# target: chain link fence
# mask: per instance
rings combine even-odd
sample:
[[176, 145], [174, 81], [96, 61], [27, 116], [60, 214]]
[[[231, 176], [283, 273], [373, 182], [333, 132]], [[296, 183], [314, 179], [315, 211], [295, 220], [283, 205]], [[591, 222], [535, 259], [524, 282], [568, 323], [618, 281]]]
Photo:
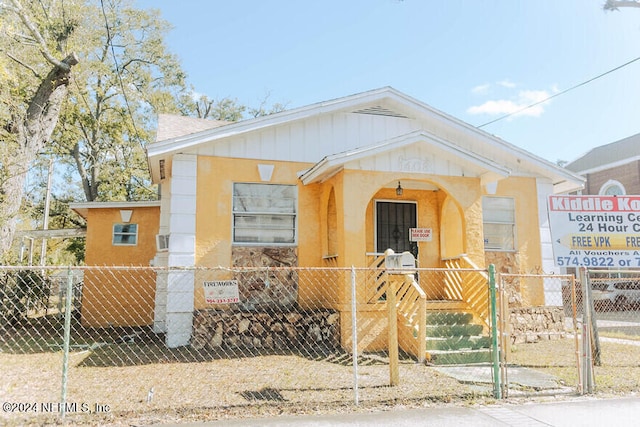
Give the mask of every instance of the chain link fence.
[[[492, 332], [488, 270], [451, 265], [446, 269], [419, 269], [410, 272], [386, 270], [373, 263], [371, 268], [167, 268], [133, 267], [0, 267], [0, 330], [0, 365], [4, 368], [0, 396], [4, 406], [3, 419], [14, 424], [57, 422], [61, 415], [80, 424], [135, 419], [146, 421], [216, 418], [365, 406], [408, 405], [495, 396], [495, 347]], [[550, 311], [552, 319], [560, 309], [565, 329], [555, 330], [556, 318], [536, 343], [512, 338], [502, 345], [509, 391], [552, 392], [575, 386], [575, 325], [570, 324], [563, 301], [565, 278], [529, 278], [519, 280], [553, 282], [558, 300]], [[555, 387], [537, 387], [537, 371], [549, 376]], [[518, 376], [516, 364], [529, 376]], [[497, 317], [504, 323], [508, 316], [499, 312]], [[560, 344], [541, 349], [532, 346]]]
[[[245, 268], [241, 269], [98, 267], [1, 267], [0, 272], [2, 295], [0, 359], [4, 372], [0, 395], [6, 407], [2, 416], [17, 425], [34, 416], [42, 423], [62, 415], [77, 422], [128, 416], [152, 419], [190, 412], [241, 413], [272, 408], [295, 410], [358, 405], [384, 405], [394, 402], [446, 401], [491, 393], [491, 383], [481, 390], [438, 369], [471, 351], [471, 345], [486, 347], [488, 329], [481, 319], [447, 315], [443, 294], [429, 296], [437, 300], [429, 317], [426, 313], [427, 294], [420, 289], [415, 277], [429, 290], [445, 279], [456, 293], [470, 272], [459, 271], [456, 281], [444, 277], [452, 271], [419, 271], [416, 276], [376, 269]], [[469, 342], [457, 355], [442, 343], [454, 339]], [[417, 338], [428, 330], [435, 344]]]

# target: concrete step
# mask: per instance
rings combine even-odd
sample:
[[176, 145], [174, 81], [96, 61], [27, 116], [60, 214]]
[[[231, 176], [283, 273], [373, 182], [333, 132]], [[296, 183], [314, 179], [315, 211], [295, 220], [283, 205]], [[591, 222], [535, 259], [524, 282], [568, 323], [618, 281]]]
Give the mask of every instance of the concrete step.
[[427, 324], [426, 329], [426, 333], [427, 337], [452, 337], [477, 336], [482, 334], [483, 330], [482, 325], [468, 324], [459, 324], [447, 325], [443, 324], [439, 325], [431, 325]]
[[468, 336], [446, 337], [427, 337], [426, 345], [428, 351], [435, 350], [468, 350], [475, 349], [490, 348], [491, 344], [490, 336], [481, 336]]
[[442, 350], [437, 350], [429, 351], [431, 358], [431, 363], [435, 365], [462, 365], [484, 363], [491, 362], [491, 350], [487, 348], [488, 349], [462, 350], [452, 351]]
[[426, 321], [427, 325], [455, 325], [468, 324], [472, 322], [473, 318], [472, 313], [460, 312], [430, 311], [432, 312], [427, 312]]

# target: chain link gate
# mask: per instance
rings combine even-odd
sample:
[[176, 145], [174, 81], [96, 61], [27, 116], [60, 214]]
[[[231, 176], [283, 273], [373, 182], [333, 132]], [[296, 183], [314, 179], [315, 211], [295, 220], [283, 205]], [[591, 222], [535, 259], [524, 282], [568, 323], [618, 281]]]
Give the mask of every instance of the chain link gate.
[[577, 296], [575, 277], [571, 275], [499, 274], [499, 306], [501, 354], [502, 389], [504, 397], [528, 395], [574, 393], [582, 391], [579, 339], [581, 335], [578, 314], [581, 310]]

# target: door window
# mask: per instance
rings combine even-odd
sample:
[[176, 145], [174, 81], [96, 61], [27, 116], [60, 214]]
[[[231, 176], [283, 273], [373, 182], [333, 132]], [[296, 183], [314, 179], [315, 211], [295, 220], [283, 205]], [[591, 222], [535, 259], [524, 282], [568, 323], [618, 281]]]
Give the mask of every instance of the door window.
[[409, 241], [409, 229], [417, 227], [416, 214], [416, 203], [405, 203], [376, 201], [376, 252], [383, 252], [390, 247], [397, 253], [408, 251], [412, 253], [417, 257], [417, 243]]

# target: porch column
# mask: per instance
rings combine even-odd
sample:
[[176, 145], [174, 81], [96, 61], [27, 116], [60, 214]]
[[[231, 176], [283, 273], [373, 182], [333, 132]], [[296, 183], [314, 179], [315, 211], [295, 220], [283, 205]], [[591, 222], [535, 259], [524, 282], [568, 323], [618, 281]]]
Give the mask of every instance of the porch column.
[[[177, 154], [172, 159], [171, 193], [169, 205], [169, 228], [170, 232], [168, 258], [168, 267], [193, 267], [195, 263], [196, 192], [197, 172], [197, 155]], [[166, 343], [169, 348], [187, 345], [192, 334], [192, 330], [194, 303], [194, 271], [169, 270], [166, 280], [167, 297], [166, 302]]]
[[342, 205], [343, 217], [343, 223], [340, 231], [344, 236], [340, 240], [344, 246], [341, 250], [344, 255], [344, 266], [351, 266], [362, 267], [366, 266], [366, 211], [370, 198], [370, 191], [368, 191], [368, 183], [362, 182], [361, 178], [349, 173], [345, 173], [342, 189], [342, 193], [336, 201]]

